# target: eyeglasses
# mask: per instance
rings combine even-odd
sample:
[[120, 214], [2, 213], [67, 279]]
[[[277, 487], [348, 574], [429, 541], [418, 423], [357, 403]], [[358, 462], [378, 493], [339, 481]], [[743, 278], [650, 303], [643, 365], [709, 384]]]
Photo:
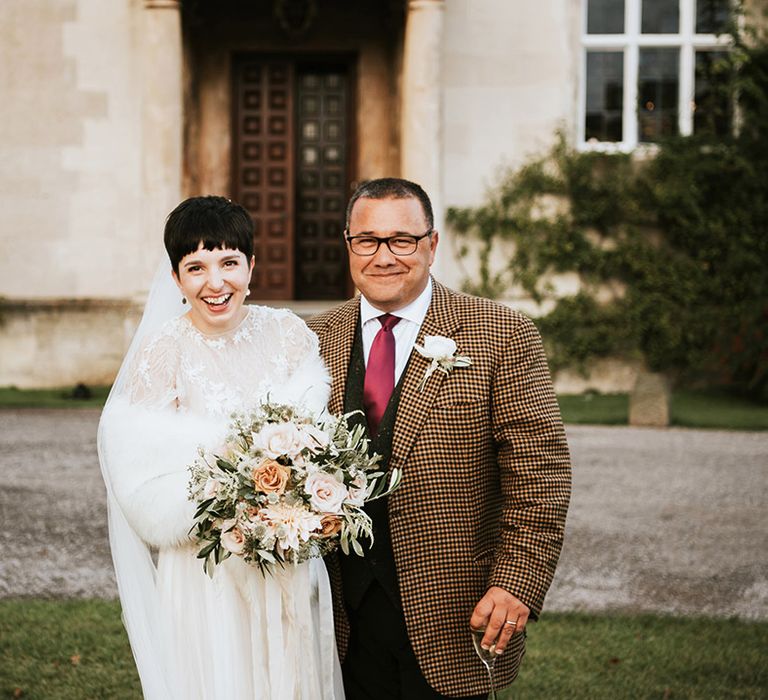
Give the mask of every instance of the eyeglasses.
[[413, 254], [417, 249], [419, 242], [424, 238], [430, 236], [435, 230], [432, 229], [419, 236], [407, 234], [400, 234], [390, 237], [380, 237], [365, 235], [353, 236], [345, 235], [345, 239], [349, 244], [351, 250], [354, 254], [362, 256], [372, 256], [377, 253], [381, 244], [384, 243], [392, 254], [399, 256], [407, 256]]

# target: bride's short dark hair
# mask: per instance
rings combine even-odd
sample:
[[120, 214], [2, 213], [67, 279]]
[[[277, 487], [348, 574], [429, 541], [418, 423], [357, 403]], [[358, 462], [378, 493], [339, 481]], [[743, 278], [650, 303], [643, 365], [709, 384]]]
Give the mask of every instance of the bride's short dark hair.
[[197, 250], [201, 243], [206, 250], [223, 249], [233, 249], [241, 251], [250, 262], [253, 252], [254, 225], [252, 218], [242, 206], [222, 196], [207, 195], [188, 198], [177, 206], [169, 215], [166, 221], [164, 233], [164, 243], [173, 268], [178, 274], [180, 261], [187, 255]]

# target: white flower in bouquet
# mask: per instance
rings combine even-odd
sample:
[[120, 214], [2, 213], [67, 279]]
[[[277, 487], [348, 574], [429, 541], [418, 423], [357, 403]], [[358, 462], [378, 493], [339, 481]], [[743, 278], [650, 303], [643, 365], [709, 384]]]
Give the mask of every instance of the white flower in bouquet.
[[300, 543], [307, 542], [313, 532], [322, 529], [322, 517], [318, 514], [310, 512], [302, 506], [283, 504], [278, 504], [262, 509], [262, 516], [274, 526], [278, 540], [282, 549], [298, 551], [300, 547]]
[[259, 432], [253, 434], [253, 444], [255, 448], [259, 449], [268, 457], [275, 459], [281, 456], [295, 457], [305, 446], [302, 442], [301, 435], [296, 425], [292, 421], [283, 423], [269, 423], [263, 426]]
[[212, 478], [208, 478], [205, 483], [203, 490], [203, 497], [207, 499], [213, 498], [216, 494], [221, 483], [217, 480]]
[[349, 486], [348, 491], [347, 503], [358, 507], [362, 507], [365, 501], [367, 485], [367, 480], [364, 474], [357, 474], [352, 480]]
[[231, 519], [224, 521], [221, 525], [221, 544], [226, 550], [233, 554], [241, 554], [245, 547], [245, 536], [239, 527], [235, 519]]
[[305, 483], [305, 491], [310, 497], [310, 504], [317, 512], [337, 514], [341, 512], [342, 505], [349, 495], [347, 487], [333, 475], [323, 472], [317, 471], [308, 476]]
[[300, 437], [302, 444], [314, 454], [316, 454], [326, 449], [329, 445], [330, 441], [330, 437], [325, 431], [314, 425], [310, 424], [302, 424], [299, 429], [301, 437]]

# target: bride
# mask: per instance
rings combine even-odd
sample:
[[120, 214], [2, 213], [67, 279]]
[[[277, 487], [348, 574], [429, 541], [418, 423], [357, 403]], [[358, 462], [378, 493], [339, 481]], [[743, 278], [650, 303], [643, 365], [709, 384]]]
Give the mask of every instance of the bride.
[[212, 578], [207, 577], [189, 535], [195, 506], [187, 499], [188, 465], [195, 460], [200, 446], [215, 449], [225, 437], [230, 414], [252, 408], [268, 395], [274, 401], [299, 403], [316, 412], [324, 408], [328, 395], [328, 375], [320, 359], [316, 336], [290, 311], [244, 304], [253, 267], [253, 224], [245, 209], [223, 197], [207, 196], [187, 199], [169, 215], [165, 228], [165, 245], [169, 258], [155, 278], [141, 323], [121, 368], [99, 424], [98, 450], [108, 494], [110, 539], [125, 623], [141, 680], [144, 697], [153, 700], [311, 700], [344, 698], [333, 630], [330, 589], [322, 559], [277, 570], [270, 576], [232, 556], [217, 567]]

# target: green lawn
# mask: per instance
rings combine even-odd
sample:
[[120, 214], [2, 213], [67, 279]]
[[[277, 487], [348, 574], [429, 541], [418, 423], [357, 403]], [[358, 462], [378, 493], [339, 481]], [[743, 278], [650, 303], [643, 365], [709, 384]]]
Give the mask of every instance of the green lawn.
[[[768, 430], [768, 405], [716, 391], [676, 391], [671, 394], [670, 411], [671, 426], [739, 430]], [[565, 423], [582, 424], [623, 425], [628, 424], [629, 406], [629, 394], [604, 394], [589, 393], [578, 395], [563, 395], [557, 396]]]
[[[751, 623], [723, 620], [569, 614], [545, 614], [542, 621], [530, 627], [528, 651], [519, 677], [511, 689], [500, 693], [500, 700], [599, 700], [683, 698], [768, 698], [768, 666], [765, 662], [765, 651], [768, 646], [768, 623]], [[93, 698], [140, 699], [140, 689], [116, 602], [96, 601], [0, 600], [0, 698], [83, 700]]]
[[563, 418], [566, 423], [614, 425], [627, 425], [629, 410], [629, 399], [627, 394], [605, 394], [587, 393], [578, 395], [559, 395], [558, 400]]
[[6, 387], [0, 388], [0, 407], [5, 408], [75, 408], [79, 407], [94, 408], [102, 408], [111, 387], [87, 387], [91, 398], [73, 398], [74, 387], [55, 389], [18, 389], [14, 387]]
[[119, 606], [116, 602], [83, 601], [0, 600], [0, 698], [14, 698], [49, 700], [141, 699], [141, 692], [130, 649], [120, 618]]
[[768, 698], [768, 667], [765, 654], [768, 644], [768, 623], [746, 623], [737, 621], [646, 616], [613, 616], [573, 614], [545, 614], [544, 619], [530, 628], [528, 651], [518, 679], [508, 692], [500, 693], [500, 700], [566, 699], [571, 700], [628, 700], [674, 698], [698, 699], [711, 698]]

